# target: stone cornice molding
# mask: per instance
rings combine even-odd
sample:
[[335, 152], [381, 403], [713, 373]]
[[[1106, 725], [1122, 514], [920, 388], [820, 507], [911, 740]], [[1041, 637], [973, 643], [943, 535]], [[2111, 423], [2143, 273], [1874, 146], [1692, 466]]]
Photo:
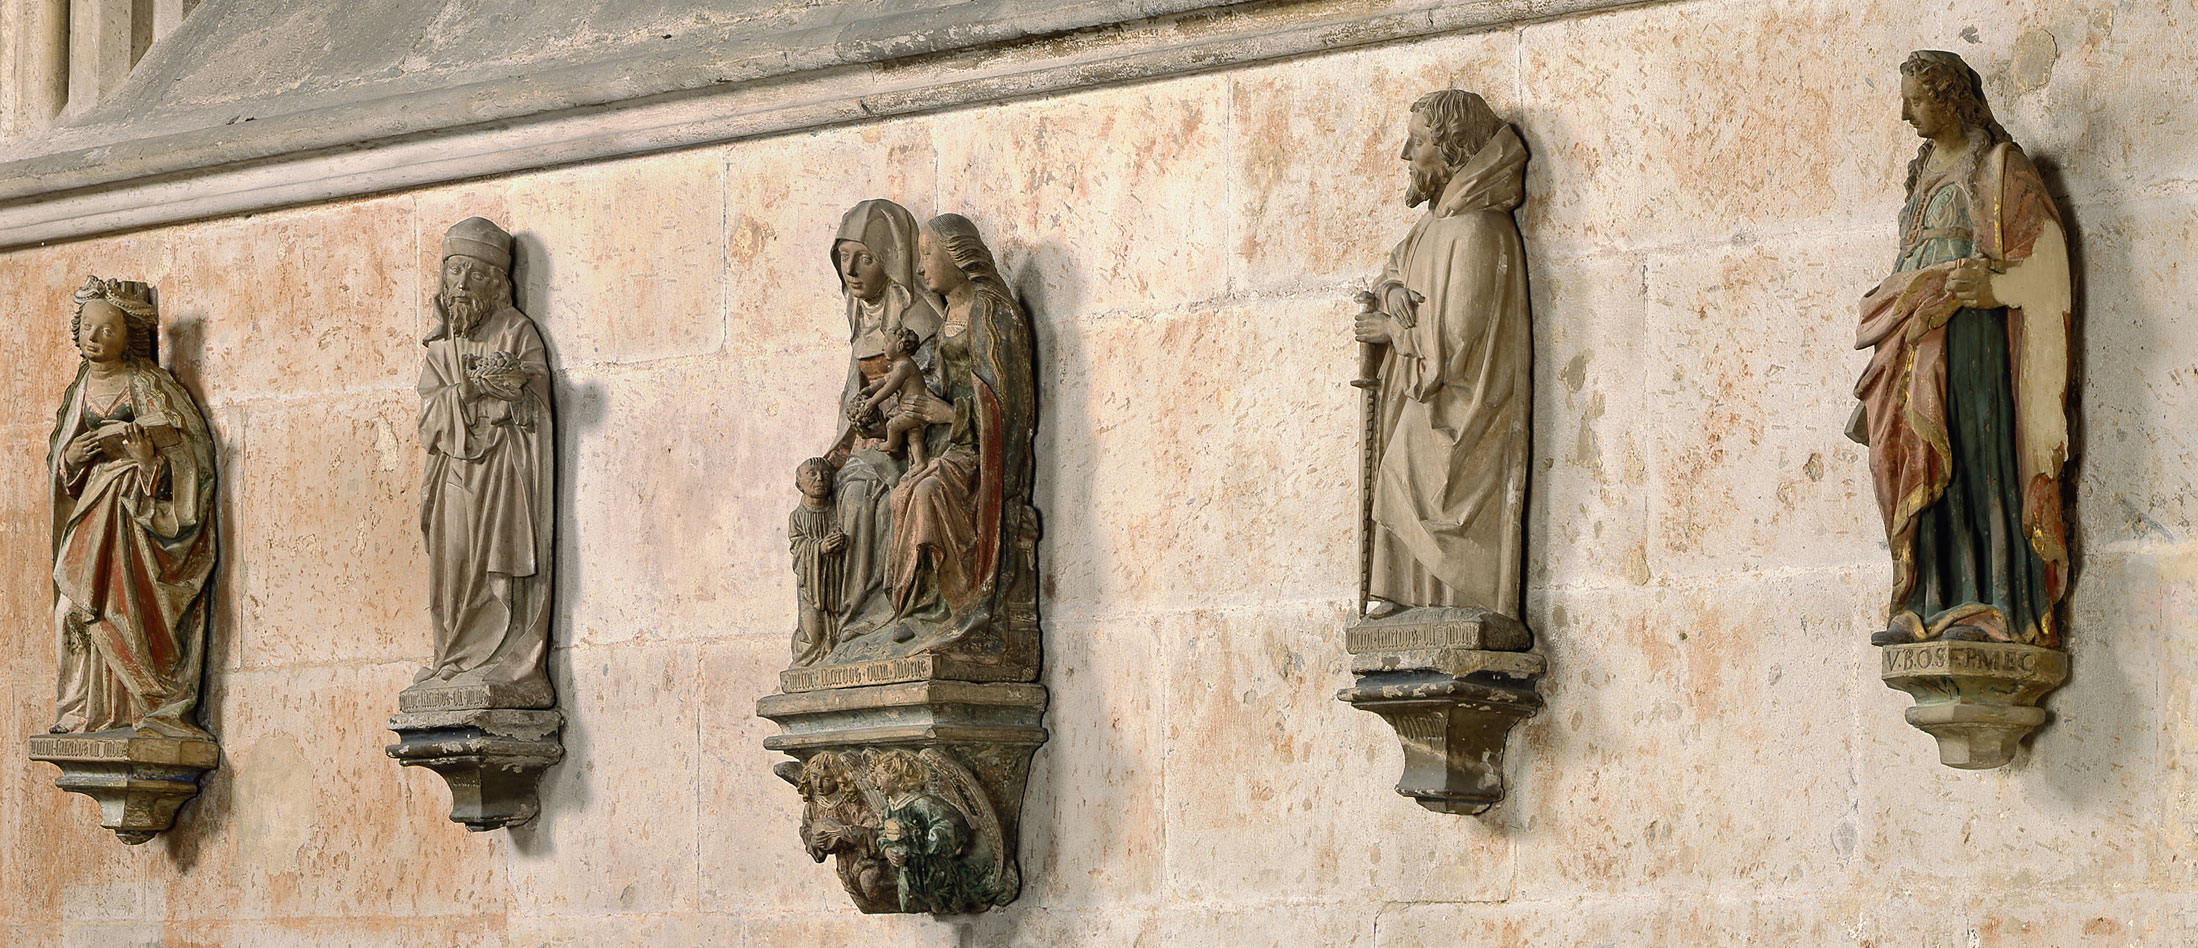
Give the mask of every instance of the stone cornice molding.
[[1360, 0], [1353, 2], [1170, 0], [955, 0], [856, 16], [850, 8], [878, 9], [879, 4], [804, 6], [774, 11], [749, 33], [637, 55], [630, 44], [592, 57], [585, 49], [549, 64], [475, 70], [436, 87], [433, 74], [351, 84], [293, 83], [294, 91], [183, 108], [165, 103], [162, 92], [194, 78], [196, 49], [217, 47], [237, 18], [207, 15], [247, 0], [211, 0], [159, 45], [113, 100], [66, 124], [0, 151], [0, 248], [10, 248], [549, 167], [617, 158], [1204, 71], [1349, 47], [1575, 15], [1656, 0]]

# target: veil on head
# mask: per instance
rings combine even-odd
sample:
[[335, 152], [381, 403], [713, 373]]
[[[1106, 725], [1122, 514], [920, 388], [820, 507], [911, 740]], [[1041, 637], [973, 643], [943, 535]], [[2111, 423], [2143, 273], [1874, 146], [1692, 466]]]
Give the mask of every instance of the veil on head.
[[840, 266], [838, 251], [840, 243], [846, 241], [860, 241], [879, 262], [891, 280], [914, 293], [924, 290], [916, 275], [917, 227], [912, 214], [897, 203], [884, 199], [871, 199], [860, 202], [847, 212], [830, 248], [831, 261], [836, 274]]

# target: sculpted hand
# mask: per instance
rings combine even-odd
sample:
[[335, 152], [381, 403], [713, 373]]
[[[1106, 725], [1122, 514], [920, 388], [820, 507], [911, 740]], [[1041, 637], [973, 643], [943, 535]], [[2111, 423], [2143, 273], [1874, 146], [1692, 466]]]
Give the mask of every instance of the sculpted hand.
[[1384, 289], [1381, 309], [1402, 323], [1409, 325], [1417, 325], [1417, 308], [1425, 299], [1424, 295], [1400, 284], [1392, 284]]
[[68, 467], [79, 467], [90, 461], [99, 448], [96, 432], [86, 432], [67, 442], [63, 450], [63, 460]]
[[517, 399], [521, 393], [526, 377], [524, 373], [515, 369], [487, 371], [475, 377], [474, 381], [480, 390], [498, 398], [509, 401]]
[[919, 388], [917, 395], [918, 411], [922, 420], [932, 424], [951, 424], [955, 417], [954, 406], [949, 402], [938, 397], [927, 390]]
[[1981, 257], [1971, 257], [1957, 262], [1949, 272], [1946, 281], [1947, 291], [1966, 307], [1978, 309], [1993, 309], [2003, 305], [1994, 294], [1993, 283], [1993, 273], [1987, 260]]
[[836, 553], [845, 549], [848, 543], [848, 538], [845, 533], [835, 532], [824, 538], [821, 545], [822, 550], [827, 553]]
[[124, 431], [121, 441], [127, 455], [141, 470], [149, 472], [153, 469], [157, 458], [157, 452], [150, 439], [138, 425], [132, 423]]
[[1377, 312], [1363, 312], [1355, 315], [1353, 331], [1355, 340], [1362, 343], [1385, 344], [1390, 343], [1398, 328], [1394, 319], [1383, 313]]

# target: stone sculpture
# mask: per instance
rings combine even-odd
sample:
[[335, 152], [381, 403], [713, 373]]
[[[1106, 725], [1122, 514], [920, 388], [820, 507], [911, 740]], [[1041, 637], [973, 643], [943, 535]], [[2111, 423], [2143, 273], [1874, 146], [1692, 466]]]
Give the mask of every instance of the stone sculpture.
[[1424, 96], [1410, 107], [1402, 158], [1408, 165], [1407, 205], [1428, 209], [1393, 251], [1372, 289], [1361, 293], [1352, 333], [1363, 348], [1358, 386], [1365, 391], [1359, 606], [1345, 636], [1358, 682], [1338, 698], [1382, 715], [1398, 730], [1407, 757], [1399, 792], [1438, 812], [1480, 813], [1502, 798], [1501, 757], [1510, 726], [1541, 707], [1534, 685], [1545, 668], [1519, 615], [1524, 548], [1523, 517], [1529, 454], [1531, 343], [1524, 249], [1511, 211], [1522, 202], [1526, 153], [1519, 136], [1474, 93], [1447, 89]]
[[2063, 518], [2061, 470], [2069, 451], [2066, 399], [2070, 380], [2071, 274], [2060, 216], [2036, 168], [1991, 114], [1978, 74], [1953, 52], [1919, 51], [1901, 65], [1902, 116], [1924, 141], [1909, 167], [1895, 270], [1863, 298], [1856, 346], [1872, 355], [1854, 391], [1859, 401], [1847, 434], [1869, 448], [1870, 469], [1895, 567], [1886, 626], [1870, 639], [1882, 648], [1883, 680], [1917, 697], [1907, 720], [1938, 738], [1943, 763], [1971, 770], [2008, 763], [2021, 739], [2047, 718], [2035, 702], [2067, 677], [2056, 610], [2071, 569]]
[[473, 217], [451, 226], [443, 240], [435, 308], [441, 323], [424, 342], [419, 432], [427, 457], [420, 516], [429, 562], [428, 592], [433, 632], [433, 658], [403, 693], [390, 727], [403, 737], [387, 751], [406, 765], [428, 766], [445, 776], [455, 795], [452, 819], [479, 830], [524, 823], [536, 814], [535, 784], [541, 771], [563, 756], [556, 736], [562, 722], [544, 666], [549, 643], [554, 542], [554, 426], [549, 358], [536, 324], [513, 304], [513, 237], [487, 219]]
[[217, 481], [214, 444], [199, 406], [159, 361], [160, 325], [152, 289], [145, 283], [92, 277], [74, 295], [72, 330], [83, 361], [63, 397], [48, 448], [53, 524], [51, 533], [58, 662], [56, 716], [49, 734], [30, 738], [30, 757], [59, 765], [58, 787], [92, 796], [102, 808], [102, 823], [126, 843], [143, 843], [170, 826], [177, 809], [196, 794], [201, 776], [219, 762], [218, 746], [196, 720], [211, 609], [208, 583], [217, 559], [214, 495]]
[[778, 693], [760, 700], [758, 712], [785, 727], [765, 745], [797, 757], [778, 771], [801, 789], [806, 802], [804, 843], [814, 857], [836, 856], [843, 884], [863, 912], [966, 913], [1012, 901], [1019, 889], [1012, 847], [1030, 756], [1043, 741], [1036, 570], [1037, 511], [1030, 505], [1036, 399], [1029, 320], [1006, 287], [974, 224], [957, 214], [940, 215], [918, 229], [908, 211], [890, 201], [871, 199], [848, 212], [832, 246], [854, 351], [837, 411], [841, 433], [821, 456], [800, 463], [795, 474], [801, 499], [788, 524], [798, 599], [791, 661]]

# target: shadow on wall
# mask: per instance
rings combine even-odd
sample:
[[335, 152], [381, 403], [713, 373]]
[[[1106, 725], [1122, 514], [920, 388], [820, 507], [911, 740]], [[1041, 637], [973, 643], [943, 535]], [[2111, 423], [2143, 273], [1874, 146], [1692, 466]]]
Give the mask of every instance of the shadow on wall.
[[[2087, 385], [2145, 388], [2158, 379], [2146, 372], [2117, 372], [2093, 379], [2085, 369], [2089, 285], [2085, 273], [2135, 273], [2139, 264], [2128, 257], [2126, 242], [2109, 241], [2087, 249], [2082, 226], [2068, 200], [2069, 190], [2056, 160], [2030, 155], [2061, 215], [2073, 281], [2068, 358], [2072, 379], [2068, 397], [2070, 455], [2063, 473], [2063, 500], [2073, 569], [2060, 611], [2071, 661], [2069, 683], [2040, 702], [2054, 717], [2024, 747], [2015, 767], [2036, 770], [2035, 781], [2064, 804], [2104, 806], [2099, 781], [2127, 765], [2144, 765], [2130, 759], [2128, 713], [2148, 705], [2122, 664], [2145, 661], [2143, 653], [2123, 654], [2121, 631], [2152, 632], [2130, 621], [2142, 612], [2120, 609], [2084, 609], [2086, 617], [2122, 619], [2115, 629], [2100, 621], [2077, 622], [2078, 606], [2090, 602], [2132, 604], [2141, 601], [2159, 577], [2130, 568], [2111, 570], [2087, 583], [2085, 546], [2088, 537], [2078, 489], [2084, 482], [2082, 472], [2090, 451], [2107, 445], [2090, 437], [2083, 394]], [[2140, 393], [2103, 397], [2100, 404], [2139, 404], [2146, 400]], [[2166, 339], [2153, 339], [2138, 348], [2150, 351], [2174, 351]], [[2094, 270], [2092, 256], [2111, 249], [2125, 252], [2099, 259]], [[2080, 603], [2076, 595], [2088, 585], [2092, 594]], [[2137, 335], [2150, 328], [2132, 324], [2129, 331]], [[2110, 515], [2104, 504], [2097, 514]]]
[[[216, 413], [207, 402], [199, 373], [205, 357], [205, 318], [199, 311], [173, 312], [156, 290], [155, 301], [161, 310], [159, 360], [198, 403], [217, 453], [216, 515], [217, 561], [205, 593], [213, 598], [201, 675], [198, 721], [219, 740], [223, 732], [227, 677], [216, 672], [229, 667], [236, 648], [245, 558], [235, 549], [241, 514], [237, 501], [244, 462], [243, 446], [225, 432], [224, 417], [234, 419], [239, 433], [245, 428], [245, 411], [239, 407]], [[188, 873], [199, 863], [209, 841], [230, 836], [235, 768], [234, 748], [225, 746], [220, 767], [201, 776], [200, 792], [179, 810], [173, 827], [155, 838], [177, 873]]]
[[515, 850], [526, 857], [545, 857], [555, 852], [551, 825], [569, 808], [584, 808], [592, 794], [587, 767], [573, 765], [592, 740], [587, 721], [572, 715], [573, 676], [570, 661], [571, 609], [584, 580], [584, 566], [575, 518], [578, 445], [603, 425], [605, 396], [600, 381], [576, 388], [567, 381], [557, 341], [542, 321], [551, 308], [550, 289], [555, 263], [540, 234], [529, 231], [514, 232], [513, 303], [537, 322], [553, 378], [552, 409], [557, 438], [554, 453], [557, 467], [553, 480], [557, 532], [551, 643], [546, 666], [565, 719], [561, 739], [567, 751], [563, 760], [545, 771], [538, 788], [541, 813], [531, 822], [508, 830]]

